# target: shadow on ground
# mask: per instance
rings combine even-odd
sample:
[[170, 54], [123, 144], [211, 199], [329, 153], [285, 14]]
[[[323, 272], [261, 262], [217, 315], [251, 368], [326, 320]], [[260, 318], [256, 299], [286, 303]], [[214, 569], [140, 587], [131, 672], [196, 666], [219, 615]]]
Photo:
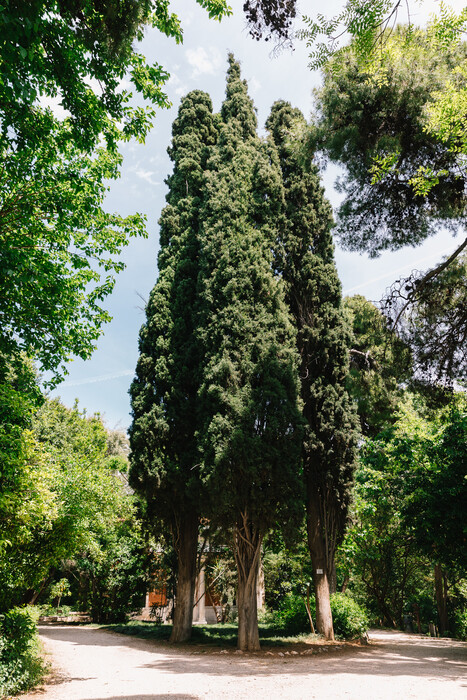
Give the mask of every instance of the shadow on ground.
[[[235, 677], [250, 676], [270, 676], [278, 674], [309, 675], [314, 673], [334, 675], [343, 674], [366, 676], [404, 676], [423, 677], [449, 681], [465, 679], [467, 674], [467, 643], [445, 639], [433, 639], [399, 633], [385, 632], [375, 634], [370, 645], [366, 647], [349, 647], [339, 650], [327, 646], [327, 650], [305, 656], [279, 656], [276, 651], [273, 656], [264, 653], [248, 654], [225, 653], [193, 647], [176, 647], [101, 630], [86, 628], [47, 627], [40, 630], [42, 636], [51, 639], [66, 641], [74, 645], [118, 646], [147, 652], [147, 662], [138, 667], [178, 674], [202, 674], [214, 676], [225, 675]], [[129, 700], [167, 697], [191, 700], [197, 696], [155, 696], [129, 696]]]

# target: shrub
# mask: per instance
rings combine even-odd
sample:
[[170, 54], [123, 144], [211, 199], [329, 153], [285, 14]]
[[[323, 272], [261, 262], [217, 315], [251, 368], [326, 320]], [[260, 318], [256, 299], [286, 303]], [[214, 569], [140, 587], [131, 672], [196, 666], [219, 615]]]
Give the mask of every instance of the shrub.
[[[282, 598], [276, 614], [279, 624], [292, 632], [310, 632], [310, 625], [308, 615], [306, 609], [304, 598], [298, 594], [289, 593]], [[315, 618], [315, 611], [314, 600], [311, 598], [310, 603], [312, 617]]]
[[467, 640], [467, 609], [457, 609], [453, 614], [453, 618], [455, 633], [456, 637], [463, 640]]
[[40, 657], [36, 625], [38, 613], [34, 608], [13, 608], [5, 614], [0, 616], [0, 698], [31, 688], [40, 680], [44, 672], [44, 666]]
[[364, 636], [368, 629], [369, 623], [368, 615], [365, 609], [349, 596], [341, 593], [336, 593], [331, 596], [331, 608], [333, 619], [334, 632], [337, 637], [347, 639], [351, 639]]

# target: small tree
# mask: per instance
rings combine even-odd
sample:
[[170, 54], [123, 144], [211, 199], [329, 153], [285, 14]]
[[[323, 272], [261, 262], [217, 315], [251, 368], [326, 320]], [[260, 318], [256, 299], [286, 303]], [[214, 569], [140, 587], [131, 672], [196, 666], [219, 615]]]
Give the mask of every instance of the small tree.
[[52, 601], [55, 600], [57, 601], [57, 613], [60, 607], [61, 599], [70, 595], [70, 585], [68, 579], [62, 578], [50, 587], [50, 597]]

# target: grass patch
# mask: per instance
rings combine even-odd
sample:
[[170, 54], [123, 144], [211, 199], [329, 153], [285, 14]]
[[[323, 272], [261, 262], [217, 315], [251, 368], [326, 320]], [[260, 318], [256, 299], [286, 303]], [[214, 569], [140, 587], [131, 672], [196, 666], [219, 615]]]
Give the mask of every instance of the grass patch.
[[[223, 648], [236, 648], [238, 628], [236, 624], [228, 624], [202, 625], [194, 625], [191, 639], [184, 644], [189, 646], [200, 645], [214, 648], [218, 647]], [[320, 636], [307, 633], [293, 634], [288, 630], [277, 625], [265, 623], [259, 623], [259, 630], [260, 642], [264, 648], [291, 646], [297, 646], [304, 647], [322, 640]], [[156, 625], [152, 622], [132, 621], [125, 624], [114, 624], [102, 626], [101, 628], [120, 633], [161, 642], [167, 642], [171, 633], [172, 625]]]

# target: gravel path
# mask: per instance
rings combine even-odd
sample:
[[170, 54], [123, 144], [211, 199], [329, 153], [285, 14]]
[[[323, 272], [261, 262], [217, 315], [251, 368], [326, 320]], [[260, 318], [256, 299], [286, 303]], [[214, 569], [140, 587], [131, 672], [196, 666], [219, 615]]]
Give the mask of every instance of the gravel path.
[[463, 700], [467, 699], [467, 643], [444, 639], [432, 639], [392, 632], [375, 632], [370, 635], [371, 643], [368, 647], [336, 648], [310, 655], [247, 654], [180, 650], [162, 644], [84, 627], [41, 627], [40, 633], [55, 670], [52, 681], [44, 688], [24, 696], [21, 700], [218, 700], [240, 700], [252, 698], [256, 700], [341, 700], [405, 700], [409, 698], [424, 700]]

